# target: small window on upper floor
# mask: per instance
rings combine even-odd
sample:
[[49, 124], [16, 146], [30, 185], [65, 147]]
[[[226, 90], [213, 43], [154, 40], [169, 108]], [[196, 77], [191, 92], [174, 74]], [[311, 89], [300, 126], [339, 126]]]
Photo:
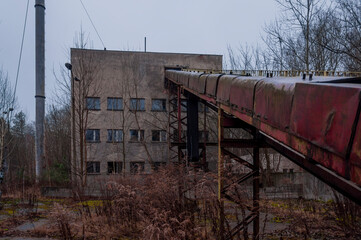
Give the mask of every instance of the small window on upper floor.
[[152, 141], [155, 142], [163, 142], [167, 141], [167, 134], [165, 130], [152, 130]]
[[144, 141], [144, 130], [130, 130], [130, 141], [133, 142], [139, 142]]
[[89, 110], [100, 110], [100, 98], [98, 97], [86, 97], [86, 109]]
[[107, 131], [108, 133], [107, 142], [111, 142], [115, 143], [122, 142], [123, 140], [123, 131], [119, 129], [108, 129]]
[[123, 110], [123, 99], [121, 98], [112, 98], [108, 97], [107, 100], [107, 110], [118, 111]]
[[130, 104], [129, 106], [130, 110], [135, 111], [145, 111], [145, 99], [143, 98], [131, 98], [130, 100]]
[[87, 129], [86, 132], [86, 142], [100, 142], [100, 130], [98, 129]]
[[152, 99], [152, 106], [151, 110], [154, 111], [166, 111], [166, 99]]

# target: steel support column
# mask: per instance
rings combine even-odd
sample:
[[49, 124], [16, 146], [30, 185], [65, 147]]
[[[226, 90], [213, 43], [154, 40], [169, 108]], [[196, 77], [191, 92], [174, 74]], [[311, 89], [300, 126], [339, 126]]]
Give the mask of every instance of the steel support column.
[[223, 110], [220, 108], [218, 108], [218, 124], [217, 122], [218, 138], [218, 190], [219, 211], [218, 215], [219, 219], [219, 234], [218, 239], [224, 240], [225, 239], [224, 228], [224, 222], [225, 218], [224, 213], [224, 200], [223, 202], [224, 196], [223, 185], [224, 163], [223, 152], [222, 141], [224, 137], [223, 135], [224, 131], [223, 126]]
[[189, 94], [187, 97], [187, 147], [188, 161], [191, 163], [200, 161], [199, 160], [199, 141], [198, 120], [198, 97], [194, 96], [193, 94]]
[[169, 98], [169, 104], [168, 127], [169, 159], [172, 163], [176, 161], [180, 164], [184, 162], [184, 156], [183, 149], [186, 144], [182, 129], [187, 126], [185, 122], [186, 117], [186, 113], [182, 113], [181, 108], [182, 110], [181, 91], [181, 86], [176, 85], [169, 81], [166, 81], [166, 87], [168, 88]]
[[[253, 208], [252, 213], [255, 217], [253, 221], [253, 238], [254, 240], [258, 240], [259, 238], [259, 202], [260, 198], [259, 193], [259, 185], [260, 181], [259, 177], [260, 177], [259, 171], [260, 163], [259, 154], [259, 150], [260, 150], [258, 146], [254, 146], [253, 151], [253, 167], [254, 171], [253, 178]], [[254, 139], [258, 141], [258, 131], [256, 130], [254, 134]]]

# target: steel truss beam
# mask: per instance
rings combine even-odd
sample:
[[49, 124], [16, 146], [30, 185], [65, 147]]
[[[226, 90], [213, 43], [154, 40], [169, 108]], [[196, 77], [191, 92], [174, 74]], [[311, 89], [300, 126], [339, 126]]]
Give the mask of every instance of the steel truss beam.
[[[259, 138], [258, 130], [246, 125], [234, 118], [227, 116], [219, 106], [218, 111], [218, 198], [220, 202], [219, 215], [219, 222], [220, 224], [219, 228], [220, 234], [219, 239], [233, 239], [233, 237], [243, 231], [243, 235], [248, 235], [247, 230], [249, 224], [253, 223], [253, 239], [259, 239], [259, 151], [260, 147], [267, 147]], [[232, 191], [231, 187], [246, 181], [251, 178], [253, 179], [253, 203], [252, 208], [248, 208], [251, 212], [245, 219], [231, 230], [232, 231], [225, 236], [224, 226], [225, 222], [224, 209], [224, 199], [228, 199], [237, 204], [244, 206], [243, 203], [233, 197], [228, 192]], [[224, 156], [227, 155], [237, 162], [249, 168], [251, 171], [243, 175], [237, 180], [226, 186], [224, 186]], [[224, 139], [224, 128], [230, 128], [228, 127], [237, 128], [247, 128], [252, 135], [254, 136], [253, 139]], [[253, 148], [253, 163], [248, 162], [235, 154], [225, 149], [226, 147], [233, 148]]]
[[341, 177], [321, 165], [315, 161], [304, 156], [288, 147], [282, 143], [267, 135], [261, 132], [260, 138], [270, 146], [278, 152], [310, 173], [333, 188], [349, 198], [359, 205], [361, 205], [361, 188], [352, 182]]

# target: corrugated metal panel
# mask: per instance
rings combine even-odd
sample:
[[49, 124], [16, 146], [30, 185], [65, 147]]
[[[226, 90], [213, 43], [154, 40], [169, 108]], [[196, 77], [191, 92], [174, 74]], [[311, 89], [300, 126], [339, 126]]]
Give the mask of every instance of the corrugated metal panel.
[[176, 82], [177, 80], [179, 71], [173, 70], [169, 70], [165, 71], [165, 77], [168, 79]]
[[256, 84], [263, 78], [249, 77], [237, 77], [232, 83], [232, 85], [230, 91], [230, 103], [232, 108], [237, 110], [250, 116], [253, 116], [253, 108], [254, 92]]
[[178, 82], [183, 85], [186, 86], [188, 86], [188, 81], [190, 73], [188, 72], [179, 72], [178, 76], [177, 81]]
[[206, 79], [209, 74], [204, 74], [200, 73], [198, 74], [194, 74], [190, 76], [189, 81], [189, 88], [201, 94], [204, 94], [206, 83]]
[[256, 87], [254, 107], [254, 111], [255, 117], [262, 121], [267, 123], [282, 130], [288, 131], [290, 123], [290, 118], [291, 114], [293, 97], [296, 81], [288, 79], [277, 79], [267, 78], [269, 79], [264, 79], [259, 82]]
[[212, 74], [207, 77], [206, 86], [206, 92], [207, 96], [214, 98], [216, 98], [217, 90], [218, 81], [219, 79], [223, 74]]
[[224, 104], [229, 104], [230, 92], [230, 91], [232, 84], [233, 79], [237, 78], [237, 76], [233, 75], [224, 75], [222, 76], [221, 76], [218, 82], [217, 93], [217, 101], [218, 101]]

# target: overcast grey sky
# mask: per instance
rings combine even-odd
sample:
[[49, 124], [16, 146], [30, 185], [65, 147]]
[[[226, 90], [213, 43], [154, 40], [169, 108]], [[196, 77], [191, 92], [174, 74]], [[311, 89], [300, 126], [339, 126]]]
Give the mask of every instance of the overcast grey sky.
[[[264, 24], [273, 20], [276, 16], [278, 11], [276, 3], [272, 0], [177, 0], [83, 0], [84, 3], [108, 50], [144, 50], [144, 37], [147, 36], [147, 51], [160, 52], [221, 54], [225, 56], [227, 52], [227, 45], [237, 46], [241, 43], [253, 44], [262, 42], [260, 36]], [[46, 0], [46, 104], [52, 101], [55, 88], [55, 79], [53, 75], [53, 70], [57, 71], [68, 59], [69, 48], [73, 46], [73, 40], [76, 33], [80, 31], [80, 25], [85, 32], [89, 33], [95, 49], [104, 49], [95, 32], [79, 0]], [[0, 0], [0, 66], [7, 75], [14, 85], [21, 43], [27, 0]], [[35, 33], [35, 0], [30, 0], [23, 55], [17, 90], [19, 110], [23, 110], [32, 122], [35, 118]]]

